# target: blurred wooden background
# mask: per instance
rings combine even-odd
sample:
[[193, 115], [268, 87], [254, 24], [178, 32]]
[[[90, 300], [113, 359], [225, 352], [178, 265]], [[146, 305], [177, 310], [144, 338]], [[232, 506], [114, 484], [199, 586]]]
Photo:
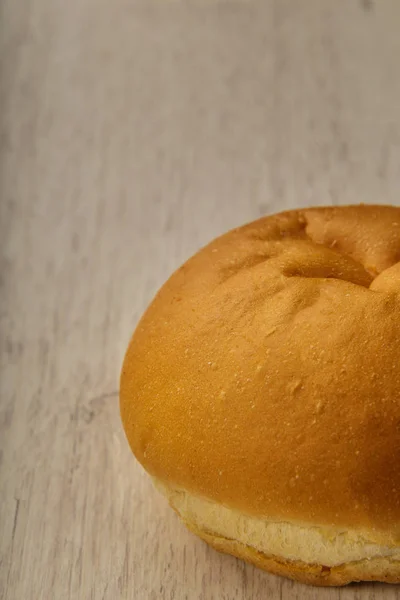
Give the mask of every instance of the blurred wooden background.
[[184, 530], [132, 457], [121, 429], [118, 410], [118, 375], [124, 351], [140, 313], [171, 271], [199, 247], [224, 230], [270, 212], [297, 206], [362, 202], [400, 204], [400, 1], [384, 0], [0, 0], [0, 203], [1, 207], [0, 416], [0, 597], [5, 600], [238, 600], [275, 598], [309, 600], [400, 599], [400, 589], [380, 585], [354, 586], [341, 590], [317, 590], [263, 573], [232, 558], [218, 555]]

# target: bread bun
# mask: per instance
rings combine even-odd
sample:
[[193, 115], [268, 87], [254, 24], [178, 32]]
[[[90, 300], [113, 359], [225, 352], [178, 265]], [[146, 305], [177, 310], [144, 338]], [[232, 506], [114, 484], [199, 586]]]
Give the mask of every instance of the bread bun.
[[400, 208], [362, 205], [293, 211], [261, 219], [223, 235], [197, 253], [172, 275], [156, 296], [139, 323], [126, 355], [121, 378], [121, 413], [126, 434], [133, 452], [189, 528], [217, 549], [241, 557], [266, 570], [317, 585], [343, 585], [356, 580], [400, 582]]

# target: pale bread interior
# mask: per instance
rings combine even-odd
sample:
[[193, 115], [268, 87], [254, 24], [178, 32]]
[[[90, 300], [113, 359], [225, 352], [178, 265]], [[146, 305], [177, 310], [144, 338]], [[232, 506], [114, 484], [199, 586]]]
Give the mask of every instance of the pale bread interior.
[[400, 560], [400, 546], [380, 545], [371, 541], [372, 533], [365, 531], [279, 521], [246, 515], [238, 511], [165, 484], [159, 480], [152, 478], [156, 487], [168, 500], [173, 509], [179, 514], [183, 521], [193, 528], [215, 536], [231, 540], [235, 540], [268, 556], [275, 556], [286, 560], [325, 565], [331, 567], [358, 561], [385, 558]]

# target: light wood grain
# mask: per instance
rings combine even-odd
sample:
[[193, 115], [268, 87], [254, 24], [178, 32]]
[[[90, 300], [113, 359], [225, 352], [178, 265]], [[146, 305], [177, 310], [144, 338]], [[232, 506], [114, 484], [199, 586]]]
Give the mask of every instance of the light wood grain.
[[319, 599], [326, 600], [400, 600], [400, 591], [395, 586], [354, 586], [341, 590], [315, 590], [258, 571], [230, 557], [220, 556], [186, 532], [156, 492], [129, 452], [119, 421], [117, 390], [120, 365], [131, 332], [145, 306], [165, 277], [197, 248], [226, 229], [266, 213], [295, 206], [365, 201], [399, 204], [400, 176], [400, 3], [396, 0], [290, 0], [240, 1], [30, 0], [2, 0], [0, 9], [1, 123], [1, 372], [0, 597], [5, 600], [159, 600]]

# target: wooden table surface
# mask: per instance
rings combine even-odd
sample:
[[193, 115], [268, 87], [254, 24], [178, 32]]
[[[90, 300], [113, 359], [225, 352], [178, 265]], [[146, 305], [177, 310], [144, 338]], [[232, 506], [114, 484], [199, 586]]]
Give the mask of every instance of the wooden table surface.
[[203, 244], [224, 230], [272, 211], [296, 206], [360, 202], [400, 204], [400, 2], [396, 0], [63, 0], [2, 0], [0, 9], [1, 245], [1, 369], [0, 598], [10, 600], [175, 600], [320, 599], [325, 600], [400, 599], [399, 586], [357, 585], [342, 589], [314, 589], [263, 573], [230, 557], [219, 555], [185, 531], [132, 457], [122, 431], [118, 408], [118, 377], [124, 350], [141, 312], [171, 271]]

